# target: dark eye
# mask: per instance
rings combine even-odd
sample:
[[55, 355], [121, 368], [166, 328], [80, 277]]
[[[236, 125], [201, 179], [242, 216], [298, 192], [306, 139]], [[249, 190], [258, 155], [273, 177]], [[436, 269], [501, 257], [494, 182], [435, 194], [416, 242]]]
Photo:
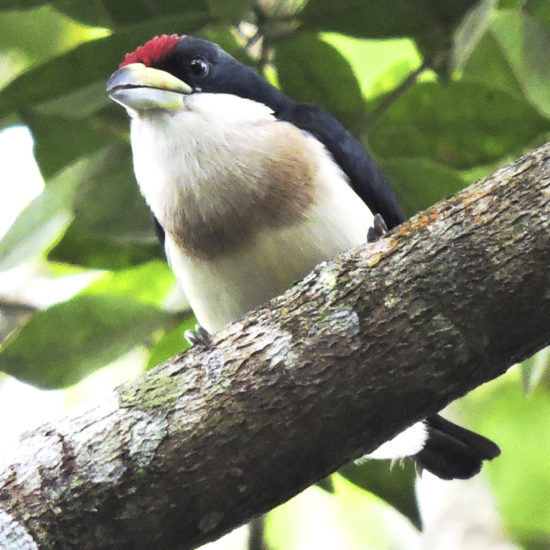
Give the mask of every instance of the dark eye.
[[191, 60], [190, 65], [190, 70], [193, 75], [199, 77], [205, 77], [209, 74], [210, 67], [209, 63], [204, 58], [200, 57], [196, 57]]

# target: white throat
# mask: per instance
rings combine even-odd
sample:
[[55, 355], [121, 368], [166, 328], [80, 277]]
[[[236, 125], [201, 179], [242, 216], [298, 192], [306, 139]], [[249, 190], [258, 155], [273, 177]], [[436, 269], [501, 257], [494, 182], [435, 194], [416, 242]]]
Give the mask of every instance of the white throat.
[[174, 209], [182, 209], [185, 196], [209, 193], [211, 198], [217, 196], [210, 187], [201, 189], [199, 185], [219, 181], [222, 172], [240, 171], [243, 153], [254, 150], [261, 135], [244, 131], [252, 124], [256, 126], [263, 122], [275, 120], [270, 109], [259, 103], [227, 94], [213, 94], [197, 93], [185, 98], [185, 109], [178, 111], [151, 111], [135, 114], [131, 121], [131, 136], [135, 174], [142, 193], [154, 214], [161, 221], [174, 214]]

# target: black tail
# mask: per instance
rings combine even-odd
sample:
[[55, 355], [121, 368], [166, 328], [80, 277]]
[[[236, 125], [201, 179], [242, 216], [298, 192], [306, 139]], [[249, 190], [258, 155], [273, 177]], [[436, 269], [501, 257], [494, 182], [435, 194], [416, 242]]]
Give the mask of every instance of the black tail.
[[468, 479], [480, 471], [483, 460], [490, 460], [501, 454], [498, 446], [490, 440], [480, 435], [455, 424], [438, 415], [434, 415], [425, 420], [428, 436], [424, 448], [414, 456], [417, 467], [420, 471], [424, 469], [443, 479]]

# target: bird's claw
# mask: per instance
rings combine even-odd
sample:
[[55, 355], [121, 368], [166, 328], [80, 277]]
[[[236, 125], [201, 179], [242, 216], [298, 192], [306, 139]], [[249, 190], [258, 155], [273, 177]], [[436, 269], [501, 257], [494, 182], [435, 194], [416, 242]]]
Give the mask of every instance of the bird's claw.
[[389, 232], [388, 228], [382, 216], [378, 213], [374, 215], [373, 226], [368, 229], [367, 236], [367, 242], [371, 243], [374, 242]]
[[192, 346], [201, 345], [207, 348], [210, 347], [211, 341], [211, 334], [199, 324], [195, 324], [195, 330], [191, 330], [189, 329], [184, 332], [184, 336], [188, 343]]

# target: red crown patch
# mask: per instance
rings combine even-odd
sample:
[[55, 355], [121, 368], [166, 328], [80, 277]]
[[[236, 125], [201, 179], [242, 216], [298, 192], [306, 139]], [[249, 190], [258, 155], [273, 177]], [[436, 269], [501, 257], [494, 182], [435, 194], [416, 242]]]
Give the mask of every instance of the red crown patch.
[[134, 51], [126, 54], [123, 62], [119, 64], [119, 68], [132, 63], [142, 63], [147, 66], [149, 66], [159, 61], [169, 53], [184, 36], [175, 34], [170, 35], [163, 34], [163, 35], [154, 37], [143, 45], [139, 47]]

